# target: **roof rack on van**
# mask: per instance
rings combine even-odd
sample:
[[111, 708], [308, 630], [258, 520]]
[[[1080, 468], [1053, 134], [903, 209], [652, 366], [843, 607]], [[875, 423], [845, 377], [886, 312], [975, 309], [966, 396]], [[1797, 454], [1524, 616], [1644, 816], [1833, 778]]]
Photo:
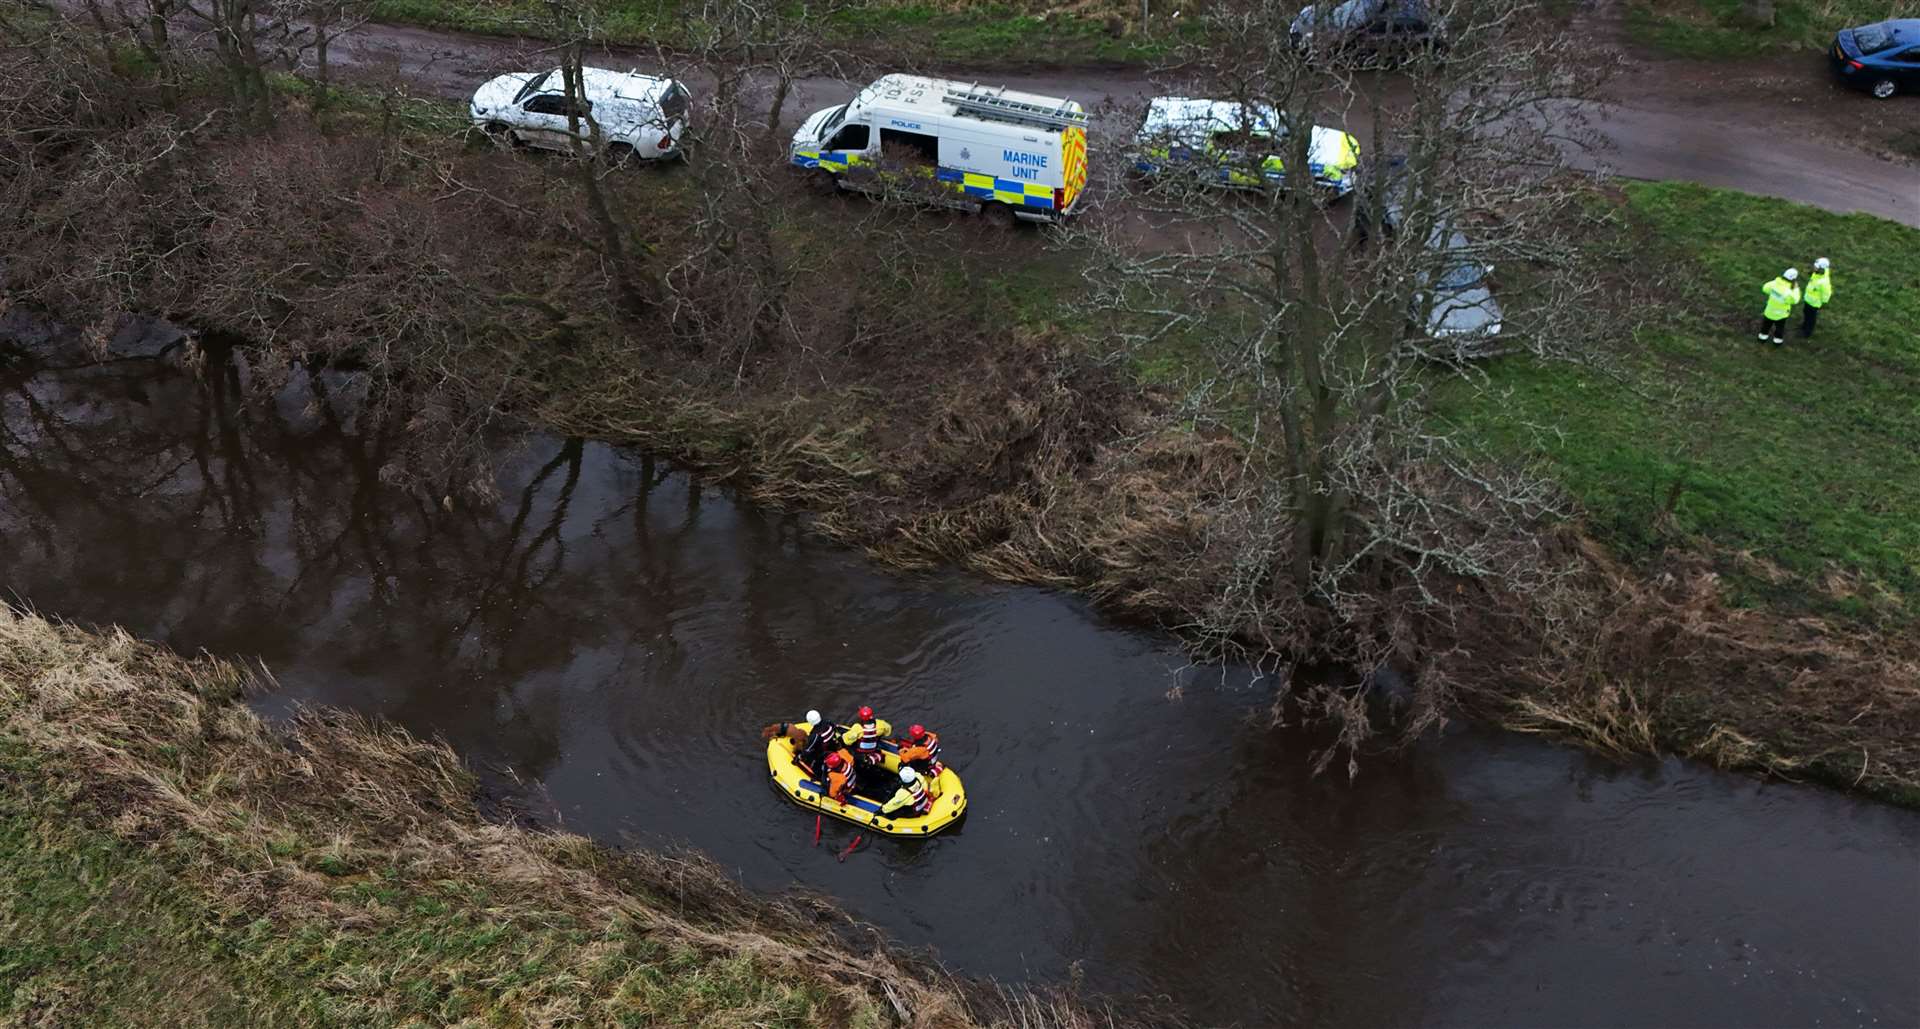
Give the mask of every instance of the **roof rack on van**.
[[1055, 129], [1087, 126], [1087, 117], [1084, 112], [1071, 109], [1071, 101], [1063, 100], [1057, 108], [1005, 97], [1006, 87], [994, 93], [981, 89], [977, 83], [962, 89], [951, 89], [946, 92], [946, 99], [953, 104], [957, 111], [1017, 123]]

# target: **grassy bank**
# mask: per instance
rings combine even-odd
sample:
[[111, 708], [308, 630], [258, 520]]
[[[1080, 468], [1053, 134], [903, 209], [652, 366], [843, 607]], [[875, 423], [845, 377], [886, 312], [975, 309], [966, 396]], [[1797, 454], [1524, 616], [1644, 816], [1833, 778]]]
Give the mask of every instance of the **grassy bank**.
[[[1191, 11], [1177, 24], [1171, 17], [1176, 8], [1155, 4], [1143, 22], [1139, 2], [1104, 0], [1061, 5], [1015, 0], [1011, 2], [912, 2], [908, 0], [883, 0], [851, 6], [826, 16], [815, 29], [822, 45], [895, 61], [934, 61], [1000, 65], [1042, 65], [1099, 62], [1144, 63], [1165, 55], [1181, 33], [1176, 25], [1192, 23]], [[373, 13], [376, 20], [484, 33], [544, 37], [550, 33], [551, 15], [538, 0], [374, 0]], [[600, 0], [596, 4], [599, 37], [614, 44], [684, 47], [700, 35], [699, 5], [676, 0]]]
[[[1594, 368], [1503, 362], [1489, 369], [1501, 404], [1468, 393], [1443, 394], [1437, 413], [1509, 459], [1542, 457], [1585, 508], [1581, 529], [1625, 565], [1615, 579], [1617, 610], [1675, 630], [1660, 638], [1603, 622], [1592, 630], [1617, 661], [1601, 679], [1520, 696], [1519, 722], [1611, 738], [1870, 789], [1908, 803], [1920, 802], [1920, 700], [1913, 642], [1920, 630], [1920, 459], [1920, 282], [1920, 229], [1679, 182], [1626, 185], [1619, 212], [1624, 230], [1637, 237], [1655, 304], [1643, 333]], [[1794, 335], [1781, 350], [1756, 341], [1762, 284], [1789, 264], [1807, 272], [1818, 255], [1833, 260], [1836, 295], [1810, 342]]]
[[[1626, 560], [1647, 561], [1670, 549], [1706, 547], [1719, 556], [1737, 604], [1895, 621], [1920, 615], [1920, 485], [1920, 271], [1920, 230], [1863, 215], [1837, 215], [1801, 205], [1682, 183], [1626, 185], [1624, 215], [1646, 244], [1639, 269], [1665, 299], [1640, 342], [1599, 368], [1501, 364], [1492, 373], [1510, 401], [1497, 409], [1461, 401], [1442, 412], [1482, 432], [1509, 454], [1543, 453], [1587, 510], [1591, 530]], [[1807, 274], [1819, 255], [1833, 260], [1836, 295], [1811, 341], [1799, 338], [1797, 311], [1787, 347], [1757, 342], [1762, 284], [1790, 265]], [[1545, 425], [1559, 432], [1542, 436], [1528, 427]]]
[[[580, 838], [488, 823], [475, 808], [473, 781], [447, 749], [350, 716], [311, 714], [276, 732], [236, 702], [246, 680], [237, 668], [210, 659], [186, 660], [117, 633], [92, 634], [0, 608], [0, 1020], [19, 1025], [681, 1025], [880, 1026], [973, 1024], [981, 1019], [940, 972], [849, 949], [815, 911], [749, 897], [701, 859], [607, 852]], [[1055, 1004], [1045, 1024], [1070, 1013]]]
[[1639, 44], [1679, 57], [1732, 60], [1749, 59], [1760, 53], [1821, 50], [1830, 45], [1838, 29], [1899, 17], [1920, 17], [1920, 5], [1911, 0], [1776, 0], [1774, 22], [1770, 25], [1756, 24], [1744, 14], [1745, 0], [1631, 0], [1626, 8], [1626, 22], [1630, 37]]

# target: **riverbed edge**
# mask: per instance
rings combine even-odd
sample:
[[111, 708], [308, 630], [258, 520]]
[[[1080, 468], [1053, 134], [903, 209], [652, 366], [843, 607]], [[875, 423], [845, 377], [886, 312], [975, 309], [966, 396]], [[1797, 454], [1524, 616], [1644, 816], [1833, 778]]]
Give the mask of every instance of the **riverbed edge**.
[[306, 710], [285, 724], [268, 724], [241, 701], [262, 679], [226, 659], [181, 656], [116, 628], [84, 629], [0, 605], [0, 867], [0, 1011], [112, 1024], [440, 1024], [480, 1022], [712, 1025], [755, 1023], [850, 1026], [1093, 1025], [1085, 1008], [1070, 1000], [963, 982], [927, 960], [902, 955], [875, 932], [815, 899], [758, 897], [699, 855], [609, 850], [577, 835], [504, 824], [481, 813], [475, 779], [448, 746], [348, 712]]

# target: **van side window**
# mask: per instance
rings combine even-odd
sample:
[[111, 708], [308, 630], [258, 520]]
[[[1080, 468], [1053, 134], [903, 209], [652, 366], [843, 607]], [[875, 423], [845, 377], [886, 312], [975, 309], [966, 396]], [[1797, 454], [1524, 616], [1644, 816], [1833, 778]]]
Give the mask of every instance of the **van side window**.
[[825, 149], [832, 151], [864, 151], [869, 147], [870, 127], [865, 124], [849, 124], [842, 127], [827, 145]]
[[1212, 133], [1211, 144], [1214, 150], [1221, 152], [1243, 152], [1257, 150], [1265, 151], [1273, 149], [1272, 137], [1262, 132], [1239, 129], [1225, 130]]
[[930, 165], [938, 165], [938, 140], [936, 136], [888, 129], [881, 129], [881, 143], [883, 152], [898, 152], [910, 160], [921, 161]]
[[[568, 115], [568, 103], [564, 94], [554, 93], [544, 93], [533, 97], [524, 104], [523, 109], [529, 113], [563, 116]], [[592, 106], [590, 102], [582, 100], [578, 102], [578, 117], [585, 117]]]

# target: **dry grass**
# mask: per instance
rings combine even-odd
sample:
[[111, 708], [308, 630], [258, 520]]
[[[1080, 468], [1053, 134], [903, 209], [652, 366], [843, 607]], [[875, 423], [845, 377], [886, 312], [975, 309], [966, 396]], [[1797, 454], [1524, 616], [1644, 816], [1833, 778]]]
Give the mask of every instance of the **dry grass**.
[[[61, 1024], [562, 1024], [916, 1026], [1106, 1024], [1073, 1003], [974, 991], [935, 968], [847, 949], [848, 926], [818, 908], [751, 897], [700, 857], [610, 852], [581, 838], [490, 823], [475, 808], [473, 781], [448, 749], [355, 716], [313, 712], [276, 731], [237, 702], [247, 677], [223, 661], [184, 659], [115, 631], [97, 635], [0, 608], [0, 754], [7, 775], [0, 796], [0, 849], [13, 886], [0, 889], [0, 1014]], [[129, 916], [122, 891], [144, 883], [142, 909]], [[217, 1018], [206, 997], [225, 997]]]
[[[1628, 569], [1591, 541], [1577, 540], [1586, 573], [1554, 598], [1537, 598], [1530, 610], [1512, 606], [1513, 598], [1486, 598], [1486, 618], [1474, 626], [1466, 648], [1480, 668], [1496, 657], [1501, 673], [1463, 692], [1471, 704], [1504, 727], [1570, 739], [1615, 756], [1668, 751], [1740, 769], [1858, 789], [1901, 803], [1920, 804], [1920, 637], [1901, 622], [1886, 628], [1845, 625], [1812, 616], [1785, 618], [1767, 611], [1733, 606], [1709, 556], [1678, 556], [1653, 576]], [[1525, 635], [1500, 632], [1514, 623], [1546, 628]]]

